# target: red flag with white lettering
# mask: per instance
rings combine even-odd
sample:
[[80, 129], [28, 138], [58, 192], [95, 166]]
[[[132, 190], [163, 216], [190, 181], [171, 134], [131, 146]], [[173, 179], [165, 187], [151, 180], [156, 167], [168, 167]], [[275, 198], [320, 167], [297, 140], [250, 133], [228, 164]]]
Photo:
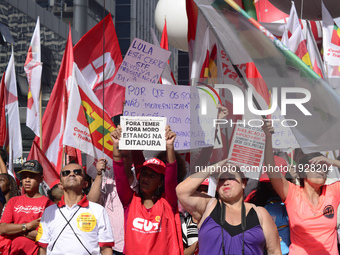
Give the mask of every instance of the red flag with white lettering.
[[[111, 14], [109, 14], [100, 22], [83, 36], [80, 40], [74, 47], [74, 58], [75, 62], [99, 100], [103, 105], [103, 60], [104, 58], [105, 74], [104, 72], [105, 80], [104, 90], [105, 100], [104, 107], [110, 117], [117, 115], [122, 113], [123, 106], [123, 102], [125, 99], [125, 87], [112, 83], [122, 61], [122, 57]], [[103, 22], [105, 25], [105, 53], [103, 56]]]

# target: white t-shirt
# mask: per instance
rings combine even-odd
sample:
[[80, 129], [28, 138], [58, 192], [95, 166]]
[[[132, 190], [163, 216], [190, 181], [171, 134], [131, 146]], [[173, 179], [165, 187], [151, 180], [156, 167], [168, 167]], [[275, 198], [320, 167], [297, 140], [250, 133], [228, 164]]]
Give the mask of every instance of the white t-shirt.
[[90, 254], [100, 254], [100, 247], [107, 246], [111, 247], [114, 246], [114, 240], [109, 219], [104, 207], [98, 204], [90, 202], [84, 197], [79, 203], [72, 206], [71, 208], [64, 204], [64, 196], [59, 203], [46, 208], [42, 216], [37, 235], [36, 240], [38, 242], [39, 246], [47, 248], [47, 254], [59, 255], [72, 254], [83, 255]]

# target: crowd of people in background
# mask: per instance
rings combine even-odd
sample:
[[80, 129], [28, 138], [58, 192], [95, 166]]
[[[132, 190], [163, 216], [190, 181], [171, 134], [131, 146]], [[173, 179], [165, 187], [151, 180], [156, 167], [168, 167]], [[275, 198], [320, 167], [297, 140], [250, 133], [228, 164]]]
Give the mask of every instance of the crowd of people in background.
[[[340, 161], [328, 158], [320, 153], [302, 154], [296, 159], [303, 167], [303, 171], [297, 171], [296, 167], [290, 166], [288, 174], [277, 171], [270, 171], [260, 174], [256, 188], [245, 192], [248, 180], [239, 167], [230, 163], [228, 158], [207, 167], [208, 171], [189, 174], [183, 157], [174, 150], [176, 135], [168, 125], [165, 131], [166, 151], [146, 159], [142, 151], [125, 151], [119, 149], [119, 140], [123, 133], [119, 125], [111, 134], [113, 145], [113, 171], [107, 172], [108, 159], [102, 158], [97, 161], [95, 178], [89, 177], [83, 166], [72, 162], [64, 166], [60, 173], [60, 179], [54, 181], [46, 195], [41, 193], [40, 185], [43, 180], [44, 170], [37, 160], [29, 160], [23, 163], [21, 170], [14, 175], [7, 171], [7, 155], [5, 150], [0, 149], [0, 254], [125, 254], [129, 255], [160, 254], [178, 255], [209, 254], [339, 254], [338, 249], [339, 240], [337, 215], [340, 202], [340, 181], [326, 185], [328, 167], [340, 167]], [[263, 165], [269, 169], [274, 166], [288, 166], [289, 162], [273, 153], [272, 136], [275, 131], [269, 122], [264, 124], [263, 129], [266, 139]], [[208, 194], [209, 182], [213, 179], [217, 181], [216, 194]], [[315, 171], [315, 165], [326, 165], [326, 171]], [[217, 166], [223, 167], [224, 171], [216, 172]]]

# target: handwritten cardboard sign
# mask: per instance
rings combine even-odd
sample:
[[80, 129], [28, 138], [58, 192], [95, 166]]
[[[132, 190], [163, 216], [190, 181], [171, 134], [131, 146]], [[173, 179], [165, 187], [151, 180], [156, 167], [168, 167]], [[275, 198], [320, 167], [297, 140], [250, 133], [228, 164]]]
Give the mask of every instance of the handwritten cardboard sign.
[[241, 168], [241, 172], [242, 170], [248, 178], [257, 178], [259, 174], [260, 170], [260, 165], [262, 164], [264, 148], [265, 148], [265, 135], [261, 128], [262, 127], [251, 127], [247, 125], [245, 126], [238, 124], [235, 129], [229, 154], [230, 160], [229, 162], [233, 163]]
[[114, 79], [114, 83], [124, 86], [129, 82], [146, 82], [156, 84], [159, 82], [160, 77], [171, 54], [171, 52], [137, 38], [136, 37], [130, 46], [118, 71]]
[[300, 147], [297, 141], [296, 140], [294, 135], [289, 127], [285, 127], [281, 124], [284, 119], [285, 121], [285, 119], [281, 114], [279, 107], [278, 107], [275, 112], [271, 115], [271, 119], [273, 119], [274, 134], [272, 136], [272, 144], [273, 148], [277, 149], [298, 148]]
[[213, 121], [217, 116], [217, 110], [215, 104], [209, 104], [209, 98], [206, 99], [207, 105], [206, 114], [200, 114], [201, 107], [200, 100], [203, 97], [201, 93], [205, 93], [192, 86], [173, 85], [173, 86], [158, 84], [150, 84], [128, 83], [126, 86], [126, 102], [123, 114], [125, 116], [154, 116], [167, 117], [167, 123], [177, 135], [174, 145], [176, 150], [186, 150], [205, 147], [214, 145], [215, 129], [213, 126]]
[[119, 148], [123, 150], [153, 150], [162, 151], [166, 150], [165, 132], [166, 122], [166, 118], [162, 117], [129, 117], [121, 116], [120, 122], [122, 129], [122, 135], [119, 141]]

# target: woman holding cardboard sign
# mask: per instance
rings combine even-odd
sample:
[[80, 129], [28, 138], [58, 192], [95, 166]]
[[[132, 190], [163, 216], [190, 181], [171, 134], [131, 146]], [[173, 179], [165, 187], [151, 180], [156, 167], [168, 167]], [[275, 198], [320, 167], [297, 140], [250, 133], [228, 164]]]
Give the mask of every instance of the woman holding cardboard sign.
[[121, 136], [121, 127], [119, 126], [110, 134], [113, 141], [113, 167], [116, 179], [117, 191], [125, 211], [125, 254], [143, 255], [146, 254], [167, 254], [172, 255], [183, 254], [183, 250], [180, 221], [177, 209], [177, 199], [175, 190], [177, 183], [177, 166], [174, 149], [174, 142], [177, 135], [167, 126], [165, 132], [167, 163], [155, 158], [148, 159], [140, 166], [134, 166], [138, 169], [137, 180], [134, 177], [129, 164], [124, 165], [123, 156], [128, 158], [124, 161], [129, 163], [130, 153], [119, 150], [119, 140]]

